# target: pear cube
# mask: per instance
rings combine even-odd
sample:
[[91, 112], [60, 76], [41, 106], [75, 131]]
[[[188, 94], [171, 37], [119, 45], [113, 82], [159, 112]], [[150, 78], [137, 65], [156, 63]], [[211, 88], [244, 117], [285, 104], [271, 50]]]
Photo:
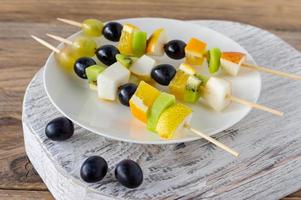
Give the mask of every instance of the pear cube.
[[156, 64], [156, 60], [147, 55], [143, 55], [143, 56], [139, 58], [136, 62], [134, 62], [130, 68], [130, 71], [135, 75], [140, 77], [149, 78], [151, 77], [151, 72], [153, 68], [154, 68]]
[[99, 74], [97, 78], [98, 96], [99, 98], [107, 100], [115, 100], [117, 96], [117, 93], [118, 87], [128, 82], [129, 80], [130, 75], [130, 71], [121, 64], [118, 62], [116, 62], [110, 66], [103, 71], [103, 72]]
[[204, 96], [203, 96], [205, 101], [210, 107], [217, 111], [221, 111], [229, 105], [231, 101], [231, 100], [226, 96], [231, 95], [231, 86], [230, 82], [216, 77], [210, 77], [205, 86]]

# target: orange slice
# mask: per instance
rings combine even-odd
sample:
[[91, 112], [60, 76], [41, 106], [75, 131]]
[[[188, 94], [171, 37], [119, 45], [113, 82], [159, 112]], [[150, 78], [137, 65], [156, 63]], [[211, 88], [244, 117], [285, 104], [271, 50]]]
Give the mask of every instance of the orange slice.
[[177, 99], [182, 100], [184, 100], [184, 95], [186, 88], [186, 84], [189, 77], [189, 75], [184, 72], [180, 70], [176, 73], [176, 74], [172, 81], [170, 82], [169, 86], [169, 90], [171, 94], [175, 95]]
[[156, 30], [155, 30], [153, 34], [152, 34], [148, 40], [146, 49], [146, 53], [149, 55], [158, 56], [162, 56], [164, 53], [164, 44], [167, 43], [167, 38], [166, 34], [165, 29], [161, 28]]
[[207, 44], [204, 42], [195, 38], [191, 38], [185, 48], [186, 62], [186, 63], [194, 65], [200, 65], [202, 64], [204, 59], [204, 55], [206, 52], [206, 50]]
[[223, 52], [221, 58], [237, 64], [240, 64], [241, 62], [246, 56], [244, 53], [236, 52]]
[[189, 124], [189, 122], [191, 118], [192, 110], [184, 104], [176, 103], [165, 110], [161, 115], [159, 119], [156, 127], [156, 131], [160, 136], [160, 137], [168, 139], [172, 138], [176, 133], [182, 131], [182, 128], [183, 130], [185, 124]]
[[133, 35], [135, 31], [139, 31], [139, 28], [131, 24], [124, 24], [121, 35], [120, 40], [118, 46], [118, 48], [121, 54], [131, 56], [133, 56], [132, 45]]
[[159, 95], [160, 93], [160, 91], [143, 81], [141, 81], [138, 86], [137, 90], [136, 91], [130, 100], [130, 108], [131, 112], [135, 117], [141, 121], [146, 123], [147, 122], [148, 114], [149, 110], [150, 110], [153, 103]]

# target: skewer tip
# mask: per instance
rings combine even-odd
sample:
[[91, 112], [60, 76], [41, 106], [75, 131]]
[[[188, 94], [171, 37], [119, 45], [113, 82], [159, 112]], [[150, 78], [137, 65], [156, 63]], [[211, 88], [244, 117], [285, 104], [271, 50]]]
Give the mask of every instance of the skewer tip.
[[61, 51], [44, 40], [37, 37], [33, 35], [31, 35], [32, 38], [39, 43], [55, 52], [58, 53]]
[[46, 34], [47, 36], [58, 41], [71, 45], [72, 45], [72, 41], [69, 40], [62, 37], [47, 33]]
[[61, 18], [57, 18], [57, 20], [71, 25], [79, 27], [82, 27], [82, 23], [72, 20]]
[[36, 36], [32, 35], [30, 35], [33, 39], [37, 40], [38, 38]]
[[231, 154], [235, 156], [235, 157], [239, 157], [239, 153], [233, 149], [227, 146], [213, 138], [193, 128], [188, 124], [185, 124], [184, 127], [188, 129], [194, 133], [200, 136], [210, 142], [214, 144]]

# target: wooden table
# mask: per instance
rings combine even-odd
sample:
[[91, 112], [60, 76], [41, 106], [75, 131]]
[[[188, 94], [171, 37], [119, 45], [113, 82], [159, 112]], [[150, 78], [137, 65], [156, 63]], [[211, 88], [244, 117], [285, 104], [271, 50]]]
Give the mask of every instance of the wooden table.
[[[88, 17], [98, 18], [104, 21], [121, 18], [136, 17], [164, 17], [188, 20], [193, 19], [220, 19], [237, 21], [254, 25], [269, 30], [285, 40], [301, 52], [301, 11], [301, 2], [297, 0], [284, 1], [278, 0], [248, 1], [239, 1], [231, 0], [217, 1], [207, 0], [199, 1], [195, 0], [183, 1], [178, 0], [174, 1], [145, 0], [141, 1], [136, 0], [128, 1], [113, 1], [109, 0], [84, 2], [85, 1], [53, 1], [45, 2], [37, 0], [2, 0], [0, 8], [0, 102], [0, 133], [1, 137], [0, 144], [0, 199], [54, 199], [33, 168], [25, 155], [21, 123], [21, 109], [24, 92], [28, 83], [44, 62], [50, 51], [32, 40], [28, 35], [33, 34], [46, 38], [44, 34], [48, 32], [55, 33], [63, 36], [67, 36], [76, 31], [76, 28], [64, 25], [56, 21], [56, 17], [60, 17], [78, 20], [82, 20]], [[301, 199], [301, 190], [285, 198], [286, 199]], [[57, 44], [50, 40], [53, 44]]]

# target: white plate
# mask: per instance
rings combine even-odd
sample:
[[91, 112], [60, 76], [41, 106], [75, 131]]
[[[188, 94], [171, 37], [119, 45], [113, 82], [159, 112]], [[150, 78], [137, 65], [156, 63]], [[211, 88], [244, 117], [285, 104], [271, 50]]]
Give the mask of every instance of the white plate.
[[[73, 75], [64, 73], [56, 63], [52, 52], [47, 60], [44, 71], [44, 85], [47, 94], [54, 106], [64, 115], [80, 126], [102, 136], [122, 141], [147, 144], [163, 144], [185, 142], [199, 139], [199, 137], [185, 130], [181, 137], [175, 138], [168, 140], [162, 139], [154, 133], [147, 131], [144, 124], [132, 117], [128, 107], [124, 106], [117, 102], [108, 102], [98, 100], [96, 92], [89, 90], [88, 85], [86, 80], [80, 79]], [[211, 29], [187, 22], [169, 19], [151, 18], [135, 18], [129, 19], [118, 20], [118, 22], [125, 23], [131, 23], [139, 27], [150, 35], [157, 28], [162, 27], [166, 29], [169, 39], [180, 39], [187, 42], [192, 37], [198, 38], [208, 43], [208, 48], [218, 47], [225, 51], [238, 51], [247, 53], [245, 49], [232, 40], [221, 34]], [[250, 108], [237, 104], [233, 103], [222, 112], [215, 112], [200, 103], [190, 105], [194, 112], [191, 126], [209, 135], [220, 132], [232, 126], [248, 114]], [[261, 80], [258, 72], [246, 71], [242, 70], [238, 77], [231, 77], [221, 74], [217, 75], [231, 81], [234, 95], [251, 101], [256, 102], [259, 96], [261, 88]], [[165, 56], [160, 59], [160, 63], [171, 63], [176, 67], [182, 62], [180, 61], [171, 60]], [[99, 41], [102, 45], [112, 43], [103, 38]], [[248, 53], [248, 60], [253, 62], [252, 58]], [[73, 39], [75, 35], [81, 33], [77, 33], [68, 39]], [[206, 70], [206, 65], [201, 70]]]

